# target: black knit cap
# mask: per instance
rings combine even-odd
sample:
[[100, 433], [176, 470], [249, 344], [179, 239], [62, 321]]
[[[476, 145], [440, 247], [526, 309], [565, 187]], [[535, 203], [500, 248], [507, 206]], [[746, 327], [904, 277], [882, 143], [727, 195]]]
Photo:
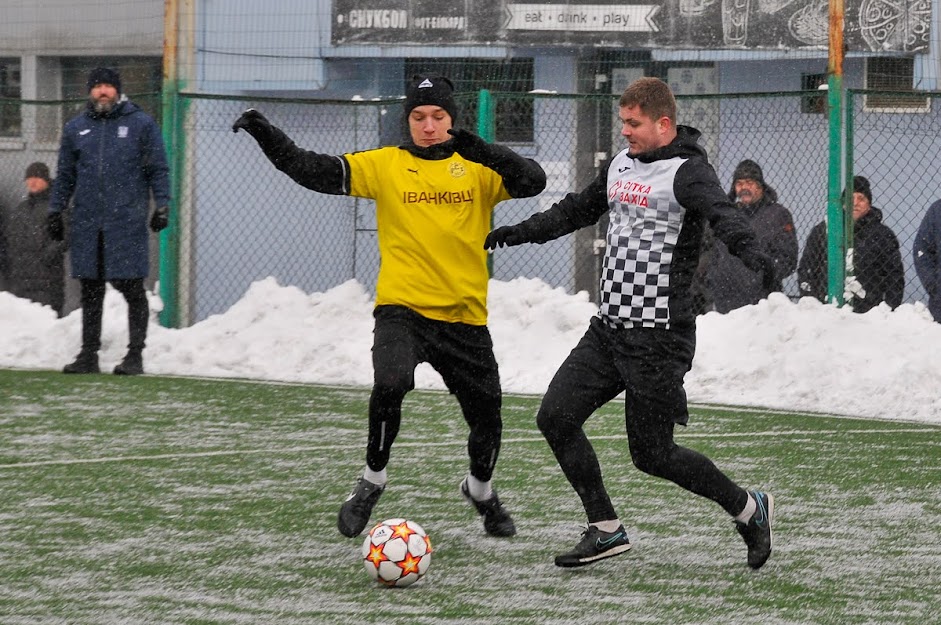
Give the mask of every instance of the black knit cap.
[[733, 185], [736, 180], [749, 179], [758, 182], [763, 188], [765, 185], [762, 169], [754, 160], [746, 159], [740, 162], [736, 167], [733, 174]]
[[872, 202], [872, 195], [870, 183], [867, 178], [860, 176], [854, 176], [853, 183], [853, 190], [864, 195], [871, 205]]
[[90, 72], [86, 83], [87, 91], [91, 91], [94, 86], [98, 84], [108, 84], [114, 87], [121, 94], [121, 81], [119, 73], [115, 69], [104, 67], [99, 67], [94, 69]]
[[426, 105], [438, 106], [446, 111], [451, 117], [452, 123], [456, 122], [458, 109], [453, 96], [454, 85], [447, 77], [436, 75], [415, 75], [406, 88], [406, 97], [404, 105], [404, 111], [406, 116], [416, 107]]
[[24, 179], [33, 178], [40, 178], [48, 182], [51, 181], [50, 172], [48, 166], [42, 162], [32, 162], [26, 169]]

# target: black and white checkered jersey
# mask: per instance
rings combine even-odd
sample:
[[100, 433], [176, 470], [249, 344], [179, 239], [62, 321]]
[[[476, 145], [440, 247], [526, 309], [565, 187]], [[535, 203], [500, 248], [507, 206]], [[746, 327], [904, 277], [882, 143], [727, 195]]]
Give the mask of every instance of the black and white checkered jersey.
[[521, 224], [529, 241], [543, 242], [595, 223], [607, 210], [609, 218], [604, 261], [600, 281], [600, 317], [611, 327], [669, 327], [673, 324], [692, 324], [695, 318], [690, 288], [701, 250], [704, 223], [708, 221], [717, 236], [734, 253], [754, 245], [754, 232], [732, 204], [698, 143], [699, 131], [679, 125], [676, 138], [667, 146], [633, 157], [624, 150], [611, 159], [596, 179], [584, 191], [570, 194], [546, 211], [532, 216]]

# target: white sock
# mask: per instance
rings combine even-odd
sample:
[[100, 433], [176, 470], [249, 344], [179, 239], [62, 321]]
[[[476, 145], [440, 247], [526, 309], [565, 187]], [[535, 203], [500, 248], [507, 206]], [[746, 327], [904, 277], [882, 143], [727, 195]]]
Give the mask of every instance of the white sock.
[[379, 471], [373, 471], [367, 466], [363, 475], [364, 479], [374, 484], [381, 485], [385, 485], [387, 481], [387, 475], [385, 467]]
[[466, 481], [467, 482], [468, 490], [472, 498], [477, 501], [484, 501], [492, 497], [493, 493], [491, 481], [482, 482], [472, 475], [468, 474]]
[[606, 533], [614, 533], [621, 527], [621, 523], [618, 518], [612, 520], [608, 520], [597, 522], [593, 522], [588, 525], [594, 526]]
[[735, 517], [735, 520], [742, 523], [747, 523], [754, 514], [757, 508], [757, 503], [750, 493], [748, 493], [748, 498], [744, 509], [739, 515]]

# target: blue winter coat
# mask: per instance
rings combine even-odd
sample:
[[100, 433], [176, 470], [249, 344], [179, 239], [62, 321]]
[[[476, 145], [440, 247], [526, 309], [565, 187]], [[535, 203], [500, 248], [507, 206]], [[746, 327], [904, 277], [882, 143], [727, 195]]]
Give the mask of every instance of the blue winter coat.
[[[149, 204], [151, 192], [157, 206], [168, 206], [170, 199], [167, 157], [159, 128], [153, 119], [128, 100], [122, 100], [107, 114], [96, 114], [91, 106], [82, 114], [69, 121], [64, 127], [58, 159], [57, 172], [49, 208], [50, 213], [63, 211], [72, 198], [70, 241], [72, 276], [78, 279], [130, 279], [147, 277], [149, 269], [148, 228]], [[104, 262], [100, 269], [97, 260], [99, 232], [103, 234]]]
[[917, 232], [913, 248], [915, 269], [928, 294], [929, 299], [928, 306], [933, 317], [936, 321], [941, 322], [941, 200], [935, 202], [930, 206], [921, 223]]

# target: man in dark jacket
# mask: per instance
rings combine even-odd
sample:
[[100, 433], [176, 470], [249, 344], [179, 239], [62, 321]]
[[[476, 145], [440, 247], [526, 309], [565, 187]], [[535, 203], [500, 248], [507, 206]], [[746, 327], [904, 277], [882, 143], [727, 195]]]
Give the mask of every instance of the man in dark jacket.
[[739, 258], [731, 254], [723, 242], [712, 237], [708, 239], [711, 244], [704, 254], [704, 265], [701, 270], [703, 286], [716, 311], [723, 313], [758, 302], [768, 296], [770, 292], [783, 290], [782, 281], [796, 270], [798, 256], [798, 243], [791, 213], [779, 203], [776, 191], [765, 182], [761, 167], [754, 161], [746, 159], [740, 162], [734, 171], [732, 185], [728, 195], [755, 231], [759, 248], [773, 259], [775, 264], [775, 280], [771, 291], [763, 289], [761, 275], [745, 266]]
[[928, 307], [935, 321], [941, 322], [941, 199], [931, 205], [925, 215], [917, 231], [913, 249], [915, 269], [928, 295]]
[[[872, 206], [872, 192], [868, 179], [862, 176], [855, 176], [853, 198], [853, 248], [847, 252], [847, 273], [852, 275], [845, 284], [846, 303], [852, 306], [854, 312], [865, 313], [885, 301], [893, 309], [901, 305], [904, 289], [904, 269], [902, 263], [899, 243], [893, 231], [882, 223], [882, 211]], [[816, 225], [811, 231], [798, 267], [799, 288], [802, 296], [812, 296], [823, 302], [827, 301], [828, 284], [827, 231], [826, 220]]]
[[114, 374], [135, 375], [143, 373], [143, 352], [150, 313], [143, 281], [149, 272], [148, 212], [152, 193], [156, 206], [149, 223], [155, 233], [168, 225], [170, 195], [167, 158], [161, 134], [155, 121], [122, 95], [120, 76], [114, 69], [98, 68], [91, 71], [87, 81], [89, 100], [85, 112], [69, 121], [64, 128], [59, 152], [57, 173], [49, 209], [48, 228], [54, 238], [63, 238], [62, 213], [72, 199], [70, 238], [72, 276], [81, 282], [82, 330], [82, 348], [75, 361], [65, 366], [64, 373], [97, 373], [104, 296], [107, 283], [122, 293], [128, 304], [129, 342], [127, 355], [114, 369]]
[[0, 273], [6, 278], [6, 290], [15, 295], [50, 307], [61, 317], [64, 300], [64, 279], [63, 260], [66, 247], [64, 242], [51, 239], [46, 227], [51, 181], [49, 169], [45, 163], [34, 162], [27, 167], [25, 175], [27, 197], [12, 210], [0, 210]]
[[768, 492], [743, 490], [702, 454], [674, 443], [674, 426], [687, 423], [689, 414], [682, 380], [691, 367], [696, 341], [695, 313], [690, 284], [699, 259], [704, 226], [708, 223], [716, 237], [768, 284], [775, 279], [774, 262], [758, 247], [753, 230], [729, 200], [698, 142], [700, 131], [676, 124], [676, 102], [667, 84], [656, 78], [639, 78], [620, 97], [619, 115], [629, 147], [610, 159], [598, 177], [579, 193], [570, 193], [558, 203], [516, 225], [496, 228], [487, 237], [485, 247], [546, 242], [597, 222], [605, 212], [610, 216], [600, 287], [600, 309], [581, 340], [555, 374], [537, 414], [537, 424], [582, 503], [589, 524], [579, 544], [554, 559], [557, 567], [583, 566], [627, 551], [631, 544], [606, 491], [599, 462], [582, 426], [595, 410], [623, 392], [629, 450], [634, 466], [647, 473], [673, 482], [688, 491], [716, 502], [734, 519], [747, 547], [747, 563], [759, 569], [771, 555], [774, 500]]

